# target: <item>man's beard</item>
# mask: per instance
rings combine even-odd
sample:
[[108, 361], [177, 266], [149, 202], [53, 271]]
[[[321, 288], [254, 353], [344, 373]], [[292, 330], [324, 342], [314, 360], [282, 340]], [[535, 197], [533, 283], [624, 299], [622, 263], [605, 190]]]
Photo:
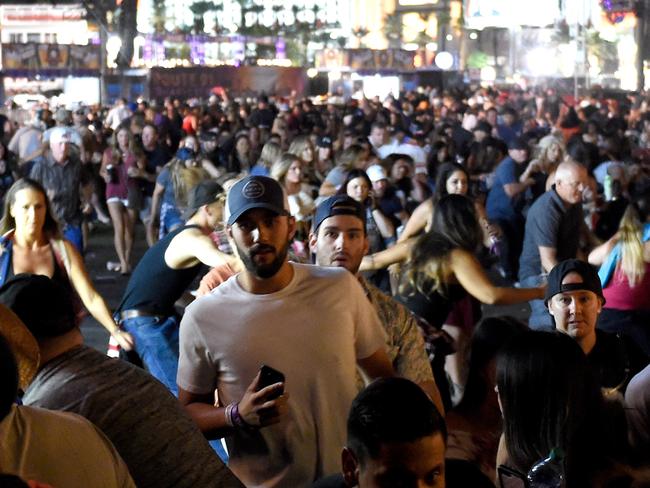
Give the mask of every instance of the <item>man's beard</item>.
[[[256, 277], [264, 279], [271, 278], [279, 271], [286, 259], [290, 243], [288, 240], [283, 247], [277, 252], [272, 246], [264, 245], [255, 245], [247, 252], [244, 250], [237, 244], [236, 245], [239, 255], [247, 271], [253, 273]], [[259, 264], [253, 259], [254, 255], [262, 249], [274, 250], [275, 254], [275, 258], [270, 264]]]

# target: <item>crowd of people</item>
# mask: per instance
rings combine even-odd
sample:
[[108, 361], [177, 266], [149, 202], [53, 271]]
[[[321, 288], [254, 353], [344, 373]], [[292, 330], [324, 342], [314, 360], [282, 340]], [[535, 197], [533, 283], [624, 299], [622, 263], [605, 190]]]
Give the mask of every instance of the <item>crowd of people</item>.
[[[597, 87], [579, 100], [548, 87], [516, 88], [468, 88], [445, 92], [424, 88], [383, 99], [331, 97], [316, 99], [261, 94], [253, 99], [231, 97], [223, 91], [206, 99], [117, 100], [113, 106], [34, 107], [27, 112], [9, 104], [0, 119], [0, 191], [3, 200], [0, 245], [0, 375], [8, 379], [0, 393], [0, 479], [9, 486], [82, 486], [455, 487], [513, 486], [650, 487], [650, 95], [609, 93]], [[83, 257], [94, 227], [112, 225], [116, 257], [106, 267], [128, 278], [121, 302], [112, 312], [91, 281]], [[84, 345], [78, 325], [86, 310], [110, 333], [113, 358]], [[520, 304], [531, 307], [527, 322], [507, 316], [482, 317], [486, 306]], [[136, 262], [133, 250], [137, 241], [147, 242], [147, 252]], [[74, 456], [57, 449], [51, 437], [76, 448]], [[553, 478], [537, 485], [541, 468]]]

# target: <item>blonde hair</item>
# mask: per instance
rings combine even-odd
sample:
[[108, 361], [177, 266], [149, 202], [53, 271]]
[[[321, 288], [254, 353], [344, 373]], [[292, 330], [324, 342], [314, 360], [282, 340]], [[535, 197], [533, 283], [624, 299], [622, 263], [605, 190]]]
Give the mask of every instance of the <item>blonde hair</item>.
[[645, 272], [644, 249], [642, 238], [643, 227], [640, 221], [639, 214], [633, 204], [629, 204], [621, 220], [618, 231], [619, 235], [619, 241], [621, 245], [621, 257], [618, 266], [628, 280], [630, 287], [634, 287], [643, 279]]
[[202, 181], [209, 179], [209, 175], [206, 170], [199, 166], [195, 166], [187, 167], [184, 161], [174, 156], [168, 165], [177, 208], [182, 209], [187, 208], [189, 191], [195, 186]]
[[[537, 159], [539, 163], [541, 163], [543, 169], [550, 170], [555, 167], [564, 160], [565, 156], [565, 150], [562, 144], [558, 141], [552, 141], [547, 145], [540, 151]], [[549, 153], [553, 147], [557, 146], [559, 150], [559, 154], [556, 161], [551, 161], [549, 158]]]
[[272, 167], [277, 160], [282, 156], [282, 150], [279, 144], [272, 142], [267, 142], [263, 147], [259, 158], [257, 164], [268, 169]]
[[362, 158], [365, 152], [364, 148], [357, 144], [353, 144], [339, 154], [336, 159], [336, 166], [339, 166], [348, 171], [356, 167], [357, 162]]
[[312, 153], [314, 153], [314, 148], [311, 140], [309, 136], [303, 135], [299, 135], [294, 138], [291, 143], [287, 152], [302, 158], [302, 155], [305, 149], [310, 148], [312, 149]]
[[294, 162], [298, 162], [303, 163], [299, 156], [286, 152], [272, 165], [270, 172], [271, 177], [277, 181], [282, 185], [284, 185], [284, 180], [288, 171], [290, 167]]

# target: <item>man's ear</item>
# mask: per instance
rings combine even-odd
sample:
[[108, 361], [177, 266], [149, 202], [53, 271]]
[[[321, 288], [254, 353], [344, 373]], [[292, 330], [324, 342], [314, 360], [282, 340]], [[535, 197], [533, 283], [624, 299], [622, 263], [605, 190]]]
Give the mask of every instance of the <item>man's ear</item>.
[[344, 480], [346, 486], [351, 488], [358, 485], [359, 475], [359, 463], [353, 451], [347, 447], [344, 447], [341, 454], [341, 463]]
[[228, 239], [234, 239], [233, 237], [232, 230], [232, 226], [230, 225], [226, 225], [225, 229], [228, 237], [230, 238]]
[[317, 236], [314, 232], [310, 232], [309, 237], [309, 248], [312, 255], [315, 255], [317, 250]]
[[296, 220], [293, 216], [289, 215], [288, 218], [289, 237], [289, 241], [291, 241], [294, 237], [297, 229]]
[[364, 250], [363, 254], [364, 256], [368, 254], [370, 249], [370, 243], [367, 234], [365, 234], [364, 237]]

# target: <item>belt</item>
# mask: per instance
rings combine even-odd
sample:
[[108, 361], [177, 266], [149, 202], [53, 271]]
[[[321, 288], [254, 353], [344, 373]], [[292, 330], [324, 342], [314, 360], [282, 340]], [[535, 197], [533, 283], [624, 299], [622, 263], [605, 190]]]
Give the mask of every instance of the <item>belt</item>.
[[148, 317], [161, 318], [163, 315], [155, 314], [146, 310], [134, 309], [127, 309], [129, 310], [124, 310], [119, 313], [119, 321], [120, 323], [126, 320], [139, 317]]

